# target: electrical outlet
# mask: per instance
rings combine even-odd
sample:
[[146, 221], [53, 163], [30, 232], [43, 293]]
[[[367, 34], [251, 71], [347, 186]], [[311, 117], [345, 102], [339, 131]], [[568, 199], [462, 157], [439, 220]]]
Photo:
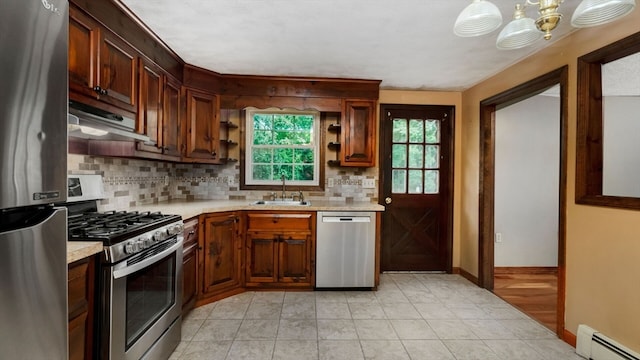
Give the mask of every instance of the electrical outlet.
[[502, 234], [500, 233], [495, 233], [495, 242], [498, 243], [502, 243], [503, 239], [502, 241]]
[[228, 185], [233, 185], [234, 183], [234, 178], [233, 176], [229, 176], [227, 179]]
[[334, 187], [334, 179], [332, 178], [328, 178], [327, 181], [327, 186], [330, 187]]
[[362, 187], [365, 188], [375, 188], [375, 179], [363, 179], [362, 183]]
[[168, 175], [165, 175], [164, 180], [164, 185], [167, 186], [169, 185], [170, 181], [170, 179]]

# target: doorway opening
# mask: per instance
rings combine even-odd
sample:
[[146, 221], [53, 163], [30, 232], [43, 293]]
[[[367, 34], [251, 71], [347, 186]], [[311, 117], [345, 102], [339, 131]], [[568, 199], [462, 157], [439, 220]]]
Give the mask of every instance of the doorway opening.
[[[554, 319], [546, 319], [534, 313], [529, 314], [544, 324], [546, 322], [559, 336], [563, 336], [564, 326], [565, 271], [565, 240], [567, 113], [567, 65], [481, 102], [480, 107], [481, 144], [480, 153], [479, 250], [479, 285], [494, 292], [499, 295], [505, 285], [500, 281], [500, 289], [496, 288], [496, 274], [499, 280], [510, 279], [515, 281], [514, 290], [518, 282], [527, 284], [534, 290], [538, 290], [546, 284], [545, 291], [541, 291], [547, 299], [555, 300]], [[503, 158], [496, 158], [497, 138], [496, 123], [497, 113], [515, 104], [526, 101], [554, 87], [558, 88], [559, 103], [554, 132], [558, 139], [553, 139], [556, 144], [552, 162], [557, 168], [552, 171], [551, 180], [554, 184], [543, 187], [538, 184], [522, 186], [517, 195], [522, 195], [525, 200], [527, 194], [534, 191], [533, 187], [541, 187], [544, 195], [554, 206], [546, 205], [547, 212], [533, 209], [533, 201], [509, 205], [508, 212], [525, 211], [524, 223], [531, 219], [526, 218], [527, 213], [540, 215], [538, 223], [515, 226], [520, 233], [517, 237], [535, 236], [547, 238], [545, 250], [537, 251], [544, 260], [537, 259], [538, 263], [558, 266], [521, 266], [532, 259], [516, 261], [513, 266], [505, 266], [519, 256], [531, 257], [532, 249], [540, 250], [540, 244], [522, 243], [516, 244], [507, 252], [512, 258], [505, 261], [504, 255], [506, 239], [503, 228], [513, 234], [513, 224], [518, 222], [504, 215], [504, 208], [496, 210], [496, 206], [503, 206], [510, 203], [505, 198], [505, 181], [521, 182], [517, 174], [506, 171], [497, 174], [496, 166], [504, 166]], [[504, 300], [522, 299], [523, 293], [526, 300], [534, 300], [534, 297], [526, 297], [526, 286], [519, 289], [523, 292], [511, 298], [503, 293]], [[538, 181], [545, 181], [545, 174], [536, 174]], [[520, 170], [514, 167], [511, 171], [523, 172], [522, 166], [528, 164], [519, 164]], [[527, 302], [523, 304], [513, 304], [526, 311]], [[542, 281], [538, 285], [531, 279], [537, 277]], [[532, 165], [530, 171], [541, 171]], [[527, 254], [517, 253], [525, 250], [530, 247]], [[558, 289], [549, 294], [548, 290], [554, 290], [554, 284]], [[537, 131], [544, 132], [541, 126]], [[496, 191], [496, 185], [502, 186]]]

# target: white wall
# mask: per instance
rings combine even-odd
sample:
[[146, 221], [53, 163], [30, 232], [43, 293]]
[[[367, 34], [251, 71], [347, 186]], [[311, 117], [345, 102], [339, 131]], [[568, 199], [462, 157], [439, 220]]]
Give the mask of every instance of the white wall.
[[603, 194], [610, 195], [640, 197], [640, 97], [634, 96], [605, 96], [603, 103], [604, 125], [603, 154]]
[[495, 184], [495, 231], [502, 234], [502, 242], [494, 244], [495, 267], [540, 266], [557, 266], [558, 251], [559, 163], [560, 123], [559, 116], [560, 102], [558, 97], [538, 95], [496, 111]]

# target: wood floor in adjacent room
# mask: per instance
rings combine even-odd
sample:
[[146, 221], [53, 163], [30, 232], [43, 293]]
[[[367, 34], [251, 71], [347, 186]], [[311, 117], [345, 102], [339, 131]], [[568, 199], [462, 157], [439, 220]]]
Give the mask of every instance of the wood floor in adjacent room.
[[494, 275], [494, 293], [503, 299], [538, 321], [553, 331], [556, 332], [557, 306], [557, 272], [551, 270], [543, 271], [537, 271], [533, 270], [529, 273], [509, 268], [496, 268]]

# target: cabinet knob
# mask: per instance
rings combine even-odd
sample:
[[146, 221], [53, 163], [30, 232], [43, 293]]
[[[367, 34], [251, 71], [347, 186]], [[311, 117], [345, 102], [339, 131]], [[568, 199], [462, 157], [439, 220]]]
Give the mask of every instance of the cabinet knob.
[[107, 95], [108, 93], [108, 91], [107, 90], [100, 87], [101, 86], [96, 86], [92, 89], [97, 93], [103, 95]]
[[348, 155], [344, 157], [346, 158], [344, 159], [349, 160], [350, 158], [350, 156]]
[[213, 158], [216, 158], [217, 154], [214, 150], [211, 154]]

